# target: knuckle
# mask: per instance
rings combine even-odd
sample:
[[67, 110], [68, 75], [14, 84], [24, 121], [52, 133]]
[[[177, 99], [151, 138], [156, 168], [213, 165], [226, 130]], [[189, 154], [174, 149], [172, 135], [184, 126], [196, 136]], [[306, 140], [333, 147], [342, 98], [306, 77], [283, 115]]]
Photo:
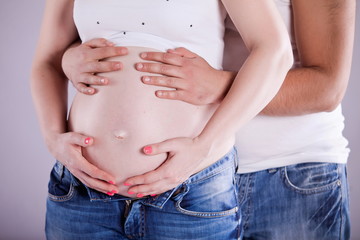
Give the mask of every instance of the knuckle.
[[[101, 44], [106, 44], [107, 42], [108, 41], [104, 38], [100, 38], [98, 39]], [[95, 40], [96, 40], [96, 39], [95, 38]]]
[[172, 55], [169, 53], [163, 53], [161, 56], [162, 61], [167, 62], [171, 60], [172, 59]]
[[169, 69], [167, 65], [163, 64], [162, 64], [159, 69], [159, 72], [162, 74], [166, 74], [167, 73]]
[[168, 77], [164, 79], [166, 80], [164, 81], [165, 85], [169, 86], [173, 86], [173, 85], [175, 81], [173, 78]]
[[80, 50], [78, 54], [80, 61], [86, 61], [88, 56], [87, 51], [81, 50], [81, 52]]

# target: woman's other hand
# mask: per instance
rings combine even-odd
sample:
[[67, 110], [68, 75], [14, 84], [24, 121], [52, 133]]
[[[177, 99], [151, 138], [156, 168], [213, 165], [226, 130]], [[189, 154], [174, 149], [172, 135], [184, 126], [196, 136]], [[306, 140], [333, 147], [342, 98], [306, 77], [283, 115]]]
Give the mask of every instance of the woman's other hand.
[[82, 147], [89, 147], [94, 143], [94, 139], [75, 132], [66, 132], [68, 133], [57, 134], [52, 137], [52, 141], [49, 141], [47, 145], [52, 155], [59, 161], [76, 177], [83, 183], [87, 186], [91, 188], [109, 195], [113, 195], [118, 192], [117, 188], [115, 185], [115, 178], [95, 166], [89, 162], [82, 155]]
[[164, 76], [143, 76], [142, 79], [143, 83], [146, 84], [173, 88], [176, 90], [159, 90], [155, 93], [157, 97], [165, 99], [179, 100], [196, 105], [203, 105], [215, 103], [219, 103], [223, 99], [231, 85], [236, 73], [229, 72], [213, 69], [203, 58], [192, 52], [184, 48], [178, 48], [165, 52], [145, 52], [140, 55], [142, 59], [149, 61], [155, 61], [155, 63], [143, 62], [137, 64], [136, 67], [138, 71], [159, 74]]
[[196, 172], [200, 171], [199, 166], [205, 160], [209, 154], [209, 150], [206, 144], [202, 143], [198, 138], [185, 138], [175, 138], [159, 143], [149, 145], [143, 148], [143, 152], [147, 155], [156, 155], [162, 153], [168, 153], [168, 156], [166, 160], [161, 166], [154, 170], [141, 175], [128, 178], [125, 182], [125, 186], [129, 186], [128, 193], [133, 194], [138, 197], [141, 197], [149, 195], [153, 196], [167, 191], [177, 186], [183, 182]]
[[96, 93], [95, 89], [90, 86], [93, 85], [106, 85], [109, 83], [109, 79], [99, 76], [95, 73], [100, 73], [122, 70], [122, 63], [115, 61], [100, 61], [111, 57], [127, 55], [128, 51], [126, 47], [117, 47], [111, 42], [102, 38], [96, 38], [82, 44], [78, 43], [73, 44], [70, 48], [67, 49], [62, 58], [62, 67], [65, 74], [79, 92], [90, 95]]

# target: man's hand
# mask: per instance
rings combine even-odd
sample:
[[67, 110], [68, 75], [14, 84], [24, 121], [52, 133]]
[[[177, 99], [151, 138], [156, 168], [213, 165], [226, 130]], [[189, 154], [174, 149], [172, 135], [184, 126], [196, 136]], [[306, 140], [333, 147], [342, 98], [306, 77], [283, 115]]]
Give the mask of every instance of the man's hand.
[[82, 155], [82, 147], [88, 147], [92, 145], [94, 141], [91, 137], [88, 137], [78, 133], [72, 132], [67, 132], [69, 133], [57, 134], [51, 137], [51, 141], [48, 142], [48, 146], [51, 153], [55, 158], [59, 161], [76, 177], [83, 183], [87, 186], [91, 188], [109, 195], [113, 195], [118, 192], [117, 188], [115, 185], [115, 178], [106, 172], [101, 170], [87, 161]]
[[100, 61], [111, 57], [127, 55], [128, 51], [126, 47], [115, 47], [114, 44], [105, 39], [99, 38], [88, 41], [82, 44], [77, 43], [72, 45], [64, 54], [62, 60], [62, 67], [65, 74], [79, 92], [90, 95], [94, 94], [97, 91], [89, 85], [106, 85], [110, 81], [106, 78], [96, 75], [96, 73], [108, 72], [120, 70], [122, 69], [122, 63], [113, 61]]
[[165, 53], [161, 52], [147, 52], [140, 55], [143, 60], [154, 61], [157, 63], [144, 62], [136, 64], [136, 68], [138, 71], [159, 74], [164, 76], [143, 76], [142, 79], [143, 83], [146, 84], [173, 88], [176, 90], [160, 90], [156, 91], [156, 96], [164, 99], [181, 100], [196, 105], [203, 105], [215, 103], [219, 103], [223, 99], [231, 85], [236, 73], [217, 70], [213, 68], [202, 58], [196, 54], [184, 48], [178, 48], [174, 50], [169, 50]]

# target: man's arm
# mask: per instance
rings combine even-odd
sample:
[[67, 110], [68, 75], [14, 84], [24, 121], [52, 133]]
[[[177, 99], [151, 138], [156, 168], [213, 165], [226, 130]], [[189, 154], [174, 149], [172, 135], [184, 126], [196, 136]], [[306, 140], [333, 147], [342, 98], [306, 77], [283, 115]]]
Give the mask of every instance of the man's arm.
[[279, 92], [275, 97], [262, 112], [262, 114], [269, 115], [299, 115], [334, 110], [342, 100], [345, 93], [349, 77], [351, 65], [353, 46], [355, 19], [355, 0], [339, 1], [341, 0], [320, 0], [316, 1], [300, 0], [293, 0], [294, 22], [295, 35], [300, 58], [301, 67], [290, 70]]

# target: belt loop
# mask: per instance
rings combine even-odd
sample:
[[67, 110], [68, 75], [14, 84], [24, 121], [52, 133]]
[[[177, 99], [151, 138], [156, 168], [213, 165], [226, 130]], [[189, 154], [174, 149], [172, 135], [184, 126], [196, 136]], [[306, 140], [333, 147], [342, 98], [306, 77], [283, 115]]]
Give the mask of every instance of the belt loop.
[[54, 166], [54, 167], [55, 172], [60, 176], [58, 177], [62, 178], [64, 173], [64, 166], [61, 162], [60, 163], [57, 159], [56, 162]]

